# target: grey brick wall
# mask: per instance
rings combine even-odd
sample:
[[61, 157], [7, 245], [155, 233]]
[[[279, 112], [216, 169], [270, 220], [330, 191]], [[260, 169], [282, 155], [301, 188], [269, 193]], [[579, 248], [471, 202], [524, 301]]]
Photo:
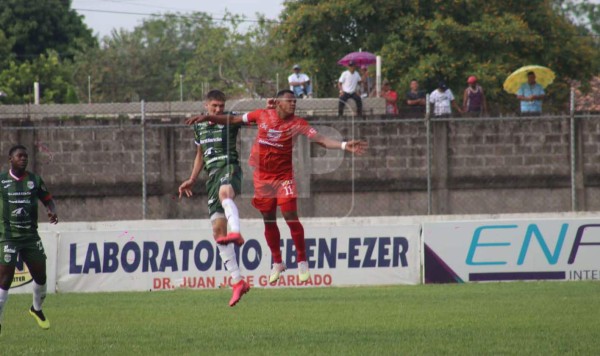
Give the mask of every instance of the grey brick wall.
[[[496, 213], [566, 211], [571, 210], [570, 185], [570, 132], [569, 119], [531, 121], [435, 122], [431, 126], [433, 213]], [[352, 158], [348, 153], [341, 159], [340, 152], [327, 152], [319, 146], [300, 140], [295, 158], [298, 182], [301, 189], [300, 209], [303, 216], [321, 216], [410, 215], [427, 213], [427, 130], [424, 121], [392, 120], [381, 116], [358, 120], [325, 118], [310, 118], [311, 123], [322, 132], [345, 139], [360, 138], [369, 141], [370, 148], [365, 156]], [[43, 120], [6, 119], [0, 120], [0, 149], [3, 155], [13, 143], [23, 143], [30, 149], [30, 169], [41, 174], [56, 197], [63, 221], [141, 219], [142, 167], [142, 137], [139, 119], [121, 118], [70, 119], [47, 116]], [[203, 179], [196, 185], [194, 198], [180, 201], [176, 197], [178, 185], [190, 175], [196, 149], [191, 128], [179, 125], [184, 118], [166, 115], [149, 119], [146, 128], [146, 147], [149, 218], [207, 218]], [[600, 119], [579, 119], [577, 126], [577, 144], [579, 206], [581, 210], [600, 210]], [[255, 218], [259, 215], [251, 206], [251, 172], [247, 165], [247, 158], [256, 130], [244, 127], [241, 138], [245, 191], [239, 202], [242, 216]], [[4, 159], [1, 170], [8, 169]]]

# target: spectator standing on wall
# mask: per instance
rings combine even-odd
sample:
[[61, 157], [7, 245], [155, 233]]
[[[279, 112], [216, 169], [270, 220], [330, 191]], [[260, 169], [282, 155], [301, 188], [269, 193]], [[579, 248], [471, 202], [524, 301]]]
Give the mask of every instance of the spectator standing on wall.
[[522, 84], [517, 93], [517, 97], [521, 102], [521, 114], [528, 116], [537, 115], [541, 115], [542, 109], [542, 101], [545, 96], [545, 92], [542, 86], [536, 82], [536, 74], [532, 71], [527, 73], [527, 83]]
[[410, 90], [406, 94], [405, 98], [408, 111], [409, 116], [420, 116], [425, 113], [426, 99], [426, 93], [424, 90], [420, 90], [418, 81], [414, 79], [410, 82]]
[[302, 73], [300, 65], [296, 64], [293, 67], [293, 72], [288, 78], [288, 82], [290, 86], [290, 90], [293, 91], [296, 98], [312, 98], [312, 88], [311, 81], [308, 75]]
[[338, 116], [342, 116], [347, 100], [351, 98], [355, 101], [357, 108], [357, 115], [362, 117], [362, 101], [360, 95], [360, 88], [359, 83], [361, 83], [361, 76], [356, 70], [354, 61], [350, 61], [348, 64], [348, 69], [342, 73], [338, 81], [339, 97], [338, 112]]
[[433, 106], [433, 116], [437, 118], [446, 118], [452, 116], [452, 108], [453, 106], [457, 112], [462, 113], [461, 108], [457, 105], [454, 97], [452, 92], [442, 80], [439, 84], [437, 89], [433, 91], [430, 95], [429, 101]]
[[468, 116], [473, 117], [478, 117], [487, 114], [487, 104], [485, 96], [483, 89], [479, 84], [476, 76], [470, 76], [467, 81], [468, 85], [464, 92], [463, 99], [463, 110]]

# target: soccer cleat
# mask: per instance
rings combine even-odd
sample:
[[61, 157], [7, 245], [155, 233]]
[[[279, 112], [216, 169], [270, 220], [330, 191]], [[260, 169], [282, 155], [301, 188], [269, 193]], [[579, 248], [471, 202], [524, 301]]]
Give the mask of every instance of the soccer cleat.
[[307, 261], [303, 261], [298, 263], [298, 272], [299, 278], [301, 282], [306, 282], [310, 277], [309, 267]]
[[228, 245], [226, 244], [233, 243], [239, 246], [243, 245], [245, 241], [244, 240], [242, 236], [239, 232], [229, 232], [226, 236], [217, 238], [216, 241], [219, 244]]
[[269, 279], [269, 284], [273, 284], [279, 280], [281, 273], [285, 271], [287, 269], [285, 264], [283, 262], [281, 263], [273, 263], [271, 273]]
[[233, 291], [232, 296], [229, 302], [229, 306], [232, 307], [234, 306], [241, 300], [242, 296], [250, 290], [250, 287], [248, 283], [242, 279], [242, 280], [237, 283], [233, 286]]
[[41, 310], [38, 311], [34, 310], [33, 306], [29, 309], [29, 314], [33, 316], [39, 326], [43, 329], [49, 329], [50, 327], [50, 322], [46, 318]]

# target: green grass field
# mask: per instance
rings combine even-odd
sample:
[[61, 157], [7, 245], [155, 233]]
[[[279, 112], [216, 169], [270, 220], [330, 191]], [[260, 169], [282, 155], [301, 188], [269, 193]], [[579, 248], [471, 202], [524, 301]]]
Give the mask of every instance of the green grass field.
[[229, 290], [79, 294], [49, 294], [44, 309], [53, 326], [47, 331], [39, 329], [27, 312], [31, 302], [31, 295], [11, 295], [7, 305], [0, 339], [1, 353], [5, 355], [39, 354], [78, 355], [103, 354], [119, 355], [142, 354], [166, 354], [213, 355], [222, 354], [255, 355], [388, 355], [411, 354], [575, 354], [588, 355], [600, 353], [600, 282], [541, 282], [537, 283], [492, 283], [482, 284], [303, 289], [252, 289], [235, 308], [228, 307]]

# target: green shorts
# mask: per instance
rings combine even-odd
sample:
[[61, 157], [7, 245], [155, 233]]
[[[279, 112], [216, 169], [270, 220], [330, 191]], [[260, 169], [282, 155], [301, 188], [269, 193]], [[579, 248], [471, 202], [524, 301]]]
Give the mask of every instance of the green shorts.
[[36, 236], [14, 240], [0, 240], [0, 264], [14, 266], [16, 265], [17, 255], [20, 255], [22, 261], [30, 262], [33, 261], [46, 261], [46, 256], [40, 236]]
[[242, 175], [241, 167], [237, 164], [230, 164], [220, 168], [216, 168], [209, 173], [209, 177], [206, 183], [206, 187], [208, 195], [208, 204], [209, 216], [211, 217], [216, 213], [224, 214], [224, 210], [219, 199], [219, 190], [222, 185], [231, 185], [237, 197], [241, 193]]

